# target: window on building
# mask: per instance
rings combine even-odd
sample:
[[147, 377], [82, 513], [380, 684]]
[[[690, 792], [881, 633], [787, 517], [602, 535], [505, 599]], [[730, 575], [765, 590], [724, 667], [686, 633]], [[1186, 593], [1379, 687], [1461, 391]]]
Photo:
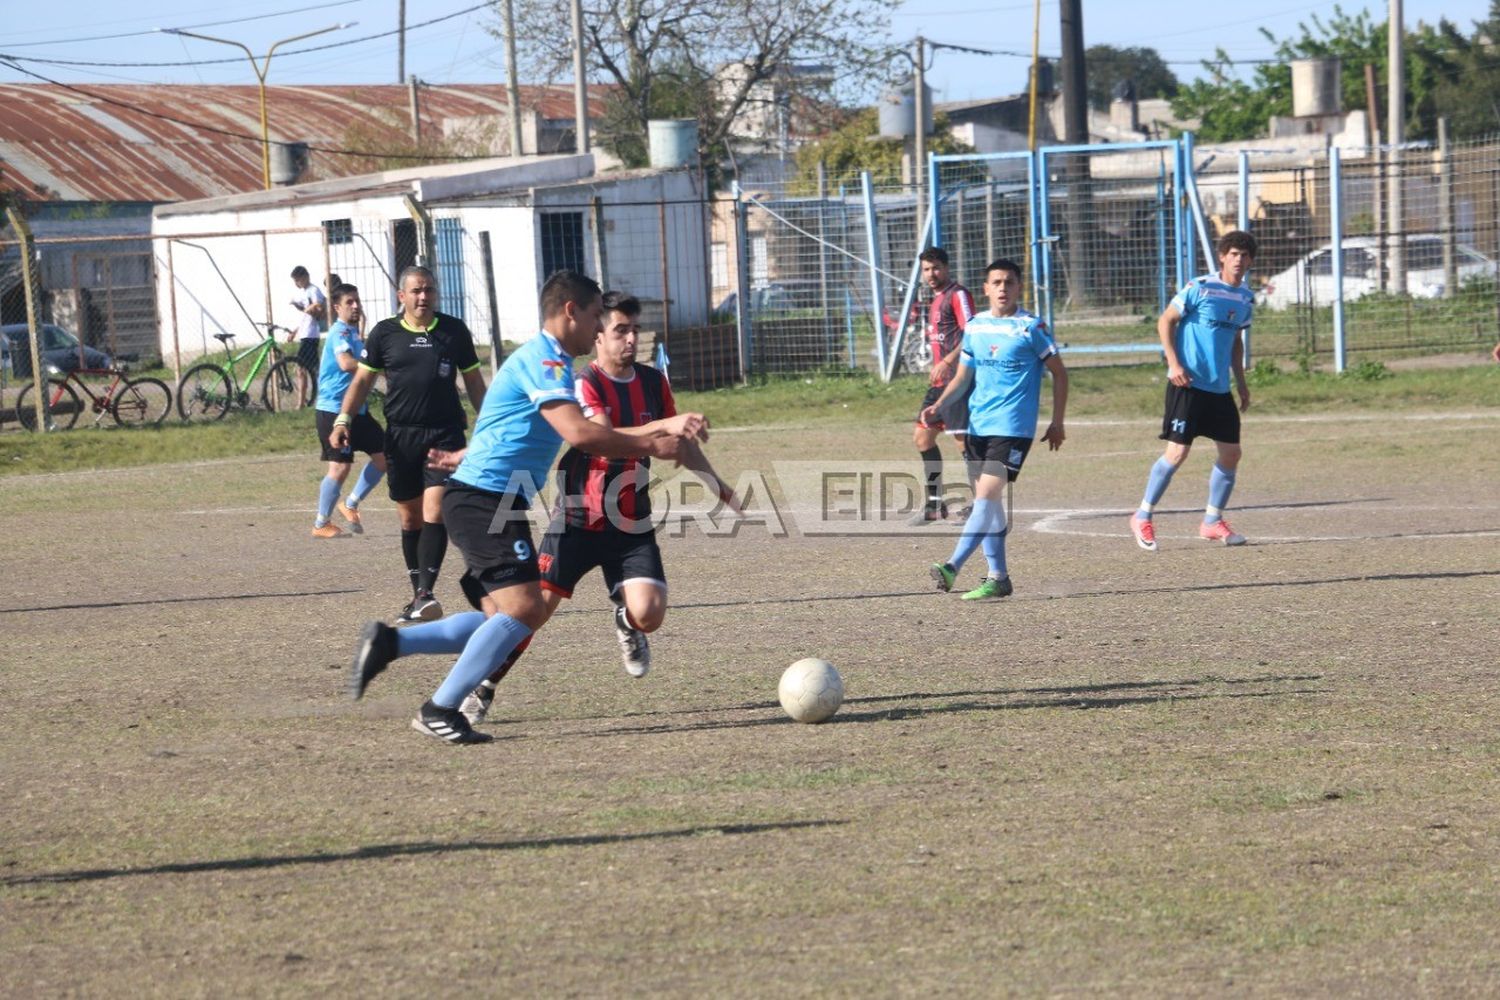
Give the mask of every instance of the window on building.
[[322, 222], [326, 241], [329, 245], [346, 244], [351, 243], [353, 239], [352, 220], [348, 219], [335, 219]]
[[542, 275], [544, 279], [559, 270], [571, 270], [583, 273], [585, 269], [583, 212], [541, 212], [538, 219], [542, 256]]

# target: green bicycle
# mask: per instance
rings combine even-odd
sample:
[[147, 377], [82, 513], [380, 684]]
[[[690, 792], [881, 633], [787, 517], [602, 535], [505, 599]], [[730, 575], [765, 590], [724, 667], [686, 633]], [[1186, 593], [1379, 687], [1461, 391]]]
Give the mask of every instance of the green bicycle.
[[[188, 369], [178, 383], [177, 408], [183, 420], [221, 420], [233, 406], [249, 409], [251, 403], [251, 388], [264, 367], [266, 374], [260, 385], [260, 400], [269, 412], [287, 412], [311, 406], [316, 396], [316, 372], [311, 371], [294, 356], [284, 356], [276, 340], [277, 331], [291, 333], [284, 327], [265, 322], [266, 335], [260, 343], [238, 354], [231, 352], [230, 343], [236, 335], [232, 333], [218, 333], [213, 336], [224, 345], [225, 361], [223, 365], [205, 361]], [[237, 377], [237, 366], [248, 358], [254, 358], [243, 381]]]

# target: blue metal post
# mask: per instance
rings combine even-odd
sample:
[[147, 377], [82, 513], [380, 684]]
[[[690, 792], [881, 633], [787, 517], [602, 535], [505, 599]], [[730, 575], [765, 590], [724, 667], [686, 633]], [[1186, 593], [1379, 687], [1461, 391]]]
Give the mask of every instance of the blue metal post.
[[1167, 271], [1168, 267], [1166, 221], [1166, 180], [1165, 159], [1159, 162], [1159, 174], [1157, 184], [1156, 227], [1157, 231], [1158, 283], [1158, 300], [1157, 313], [1165, 311], [1169, 298]]
[[1185, 254], [1190, 247], [1185, 231], [1183, 213], [1184, 200], [1186, 196], [1183, 178], [1183, 144], [1179, 139], [1174, 145], [1173, 180], [1173, 220], [1176, 275], [1175, 287], [1181, 289], [1186, 283], [1187, 279]]
[[1047, 150], [1038, 150], [1039, 170], [1038, 198], [1040, 207], [1040, 221], [1035, 231], [1039, 254], [1042, 259], [1042, 284], [1038, 301], [1042, 316], [1049, 328], [1053, 328], [1052, 248], [1050, 218], [1050, 195], [1049, 172], [1047, 166]]
[[1344, 263], [1342, 249], [1344, 234], [1343, 202], [1340, 149], [1336, 146], [1329, 146], [1330, 195], [1330, 214], [1332, 249], [1332, 265], [1334, 284], [1333, 318], [1334, 330], [1334, 359], [1336, 372], [1344, 373], [1346, 361], [1344, 293], [1343, 294]]
[[[1250, 229], [1249, 202], [1249, 153], [1241, 150], [1238, 159], [1238, 216], [1237, 225], [1239, 230], [1248, 233]], [[1247, 327], [1242, 333], [1243, 363], [1247, 368], [1251, 366], [1251, 328]], [[1244, 280], [1248, 283], [1251, 277], [1248, 271]]]
[[876, 344], [877, 357], [883, 380], [889, 381], [886, 362], [886, 345], [882, 319], [884, 311], [880, 275], [880, 257], [879, 242], [871, 179], [869, 171], [862, 171], [861, 178], [869, 260], [869, 273], [871, 285], [872, 323]]
[[931, 222], [931, 246], [942, 246], [940, 212], [940, 193], [938, 189], [938, 162], [930, 153], [927, 167], [929, 175], [928, 192], [929, 202], [928, 211]]

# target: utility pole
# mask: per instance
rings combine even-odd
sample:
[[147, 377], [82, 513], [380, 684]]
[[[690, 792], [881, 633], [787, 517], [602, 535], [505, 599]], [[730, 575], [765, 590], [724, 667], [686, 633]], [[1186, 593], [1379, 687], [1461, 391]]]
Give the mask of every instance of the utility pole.
[[[1087, 303], [1092, 291], [1092, 243], [1088, 229], [1093, 223], [1088, 159], [1086, 155], [1073, 154], [1066, 157], [1068, 231], [1063, 265], [1068, 279], [1067, 298], [1074, 304]], [[1064, 111], [1064, 143], [1071, 145], [1085, 145], [1088, 141], [1087, 97], [1081, 0], [1060, 0], [1061, 58]]]
[[1389, 251], [1390, 291], [1396, 294], [1405, 294], [1407, 290], [1403, 217], [1403, 184], [1400, 147], [1404, 141], [1405, 68], [1404, 63], [1404, 26], [1401, 0], [1390, 0], [1388, 32], [1388, 141], [1390, 145], [1389, 198], [1389, 229], [1391, 236]]
[[916, 196], [915, 214], [916, 232], [920, 240], [922, 234], [925, 216], [925, 202], [924, 195], [927, 166], [925, 132], [926, 124], [925, 77], [925, 39], [919, 35], [915, 41], [914, 80], [914, 97], [915, 117], [914, 138], [915, 162], [913, 166]]
[[406, 9], [405, 0], [399, 0], [398, 5], [398, 64], [397, 83], [404, 83], [406, 79], [405, 68]]
[[573, 49], [575, 84], [575, 116], [576, 152], [580, 154], [590, 152], [584, 49], [583, 18], [581, 0], [572, 0]]
[[513, 0], [504, 0], [503, 9], [507, 74], [507, 101], [510, 124], [510, 156], [518, 157], [523, 154], [518, 88], [518, 75], [516, 65], [516, 53], [513, 6]]

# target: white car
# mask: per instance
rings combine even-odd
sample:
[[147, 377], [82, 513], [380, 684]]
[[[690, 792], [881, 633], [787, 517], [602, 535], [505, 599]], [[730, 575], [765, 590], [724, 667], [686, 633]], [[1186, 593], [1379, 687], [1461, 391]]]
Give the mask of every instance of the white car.
[[[1274, 309], [1299, 304], [1332, 305], [1336, 288], [1333, 273], [1333, 248], [1330, 242], [1309, 253], [1290, 267], [1267, 280], [1257, 296], [1257, 303]], [[1408, 234], [1406, 238], [1406, 290], [1413, 298], [1438, 298], [1445, 294], [1441, 236], [1434, 234]], [[1379, 242], [1376, 237], [1360, 236], [1343, 239], [1343, 295], [1345, 303], [1355, 300], [1380, 289]], [[1496, 275], [1496, 264], [1472, 247], [1456, 242], [1453, 246], [1455, 268], [1459, 286], [1470, 277]]]

